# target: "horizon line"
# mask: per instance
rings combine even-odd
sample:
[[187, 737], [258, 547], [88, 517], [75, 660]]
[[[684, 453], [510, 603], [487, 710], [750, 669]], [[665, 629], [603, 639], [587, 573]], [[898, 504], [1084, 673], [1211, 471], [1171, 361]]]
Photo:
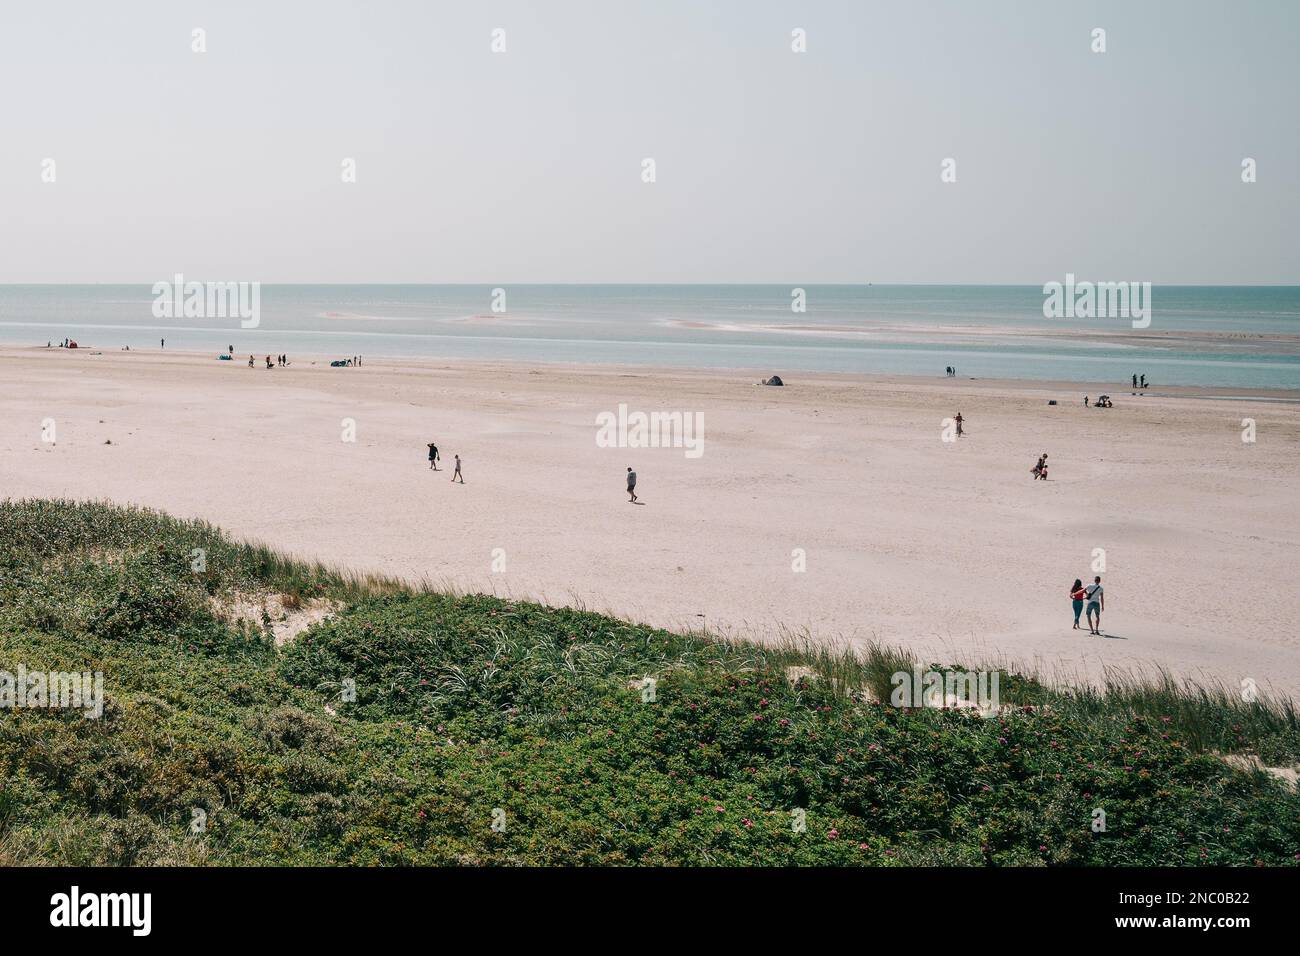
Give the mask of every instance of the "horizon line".
[[[347, 281], [216, 280], [212, 279], [197, 279], [193, 281], [247, 281], [269, 286], [338, 286], [491, 287], [495, 286], [612, 287], [745, 287], [764, 286], [776, 288], [791, 288], [805, 286], [875, 287], [1026, 288], [1039, 288], [1044, 284], [1037, 282], [947, 282], [803, 281], [789, 282], [770, 281], [758, 282], [717, 281], [674, 282], [670, 281], [613, 281], [595, 282], [583, 281], [549, 282], [507, 280], [473, 281], [389, 281], [381, 280]], [[1289, 282], [1204, 282], [1096, 279], [1083, 278], [1079, 282], [1108, 282], [1112, 281], [1149, 282], [1152, 286], [1197, 288], [1300, 288], [1300, 280]], [[178, 274], [174, 272], [166, 279], [95, 281], [79, 281], [73, 280], [38, 282], [0, 281], [0, 287], [101, 286], [150, 286]]]

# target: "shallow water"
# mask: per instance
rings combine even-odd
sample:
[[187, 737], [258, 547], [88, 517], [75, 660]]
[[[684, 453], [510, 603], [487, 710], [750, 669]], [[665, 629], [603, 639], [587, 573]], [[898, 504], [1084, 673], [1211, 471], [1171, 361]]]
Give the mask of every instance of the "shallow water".
[[[156, 319], [151, 285], [0, 285], [0, 338], [11, 344], [41, 345], [68, 337], [96, 349], [157, 348], [162, 337], [176, 349], [223, 351], [232, 344], [237, 356], [294, 353], [631, 364], [888, 374], [942, 375], [953, 364], [961, 377], [1072, 380], [1120, 385], [1137, 373], [1153, 384], [1300, 389], [1300, 287], [1154, 287], [1150, 328], [1138, 331], [1128, 319], [1045, 319], [1041, 286], [806, 286], [807, 311], [792, 312], [790, 285], [531, 285], [503, 286], [505, 312], [493, 312], [493, 287], [462, 285], [268, 285], [261, 288], [259, 327], [243, 330], [237, 318]], [[1252, 339], [1260, 333], [1297, 337], [1281, 343]]]

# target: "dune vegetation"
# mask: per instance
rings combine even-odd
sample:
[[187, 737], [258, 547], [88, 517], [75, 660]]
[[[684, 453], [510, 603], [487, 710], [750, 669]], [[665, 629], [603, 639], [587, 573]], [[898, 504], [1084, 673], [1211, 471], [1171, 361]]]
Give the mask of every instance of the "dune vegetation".
[[292, 560], [264, 547], [236, 542], [207, 524], [98, 503], [29, 500], [0, 502], [0, 672], [102, 672], [105, 698], [99, 717], [69, 708], [11, 706], [0, 711], [0, 864], [30, 865], [1300, 865], [1300, 792], [1251, 764], [1294, 768], [1300, 760], [1300, 722], [1292, 702], [1264, 697], [1246, 702], [1234, 690], [1116, 677], [1106, 687], [1069, 690], [1003, 673], [999, 713], [891, 705], [891, 675], [919, 664], [890, 648], [763, 647], [666, 632], [592, 613], [477, 595], [445, 594]]

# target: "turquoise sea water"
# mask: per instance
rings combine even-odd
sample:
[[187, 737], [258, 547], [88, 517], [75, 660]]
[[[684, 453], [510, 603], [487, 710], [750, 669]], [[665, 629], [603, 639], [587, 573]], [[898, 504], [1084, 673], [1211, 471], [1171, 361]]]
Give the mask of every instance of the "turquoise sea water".
[[1258, 332], [1300, 337], [1300, 287], [1155, 286], [1150, 327], [1139, 333], [1128, 319], [1045, 319], [1041, 286], [806, 286], [807, 311], [792, 312], [790, 285], [504, 285], [505, 312], [493, 312], [493, 286], [385, 285], [263, 285], [258, 328], [242, 330], [238, 319], [155, 319], [151, 285], [0, 285], [0, 341], [15, 345], [42, 345], [69, 337], [92, 349], [157, 348], [162, 337], [174, 349], [223, 351], [232, 344], [237, 355], [273, 353], [421, 357], [758, 369], [782, 374], [810, 370], [876, 374], [940, 375], [952, 364], [962, 377], [1044, 379], [1120, 384], [1142, 373], [1153, 384], [1300, 389], [1300, 341], [1278, 344], [1251, 339]]

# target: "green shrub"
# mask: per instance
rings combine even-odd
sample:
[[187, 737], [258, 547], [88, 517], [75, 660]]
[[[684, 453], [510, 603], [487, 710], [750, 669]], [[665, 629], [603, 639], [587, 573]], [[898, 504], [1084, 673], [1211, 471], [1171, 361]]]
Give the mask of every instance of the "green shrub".
[[[102, 670], [109, 699], [103, 719], [47, 710], [0, 713], [0, 863], [131, 865], [1300, 865], [1300, 795], [1266, 775], [1233, 769], [1218, 754], [1255, 753], [1266, 762], [1293, 763], [1300, 751], [1295, 709], [1288, 701], [1242, 701], [1223, 690], [1117, 680], [1101, 690], [1063, 690], [1007, 674], [1002, 697], [1026, 706], [985, 718], [958, 711], [897, 709], [868, 699], [888, 694], [890, 674], [913, 665], [899, 650], [735, 646], [635, 625], [594, 614], [485, 597], [432, 594], [296, 563], [258, 546], [234, 543], [206, 525], [97, 503], [0, 502], [0, 669]], [[238, 594], [281, 594], [288, 610], [321, 596], [342, 607], [278, 652], [259, 627], [226, 624], [215, 609]], [[792, 684], [784, 669], [795, 664], [814, 673]], [[206, 568], [194, 571], [195, 548], [204, 549]]]

